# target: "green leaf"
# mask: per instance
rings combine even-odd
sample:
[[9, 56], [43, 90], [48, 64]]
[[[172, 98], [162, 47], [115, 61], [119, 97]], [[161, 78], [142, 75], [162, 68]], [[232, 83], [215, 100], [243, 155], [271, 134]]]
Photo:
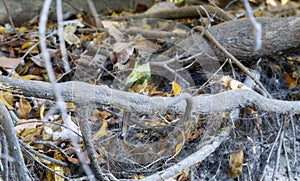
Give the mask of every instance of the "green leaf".
[[150, 65], [149, 63], [139, 64], [137, 61], [133, 70], [127, 78], [125, 83], [124, 90], [127, 91], [131, 88], [134, 83], [141, 84], [145, 82], [145, 81], [149, 82], [151, 78], [151, 74]]

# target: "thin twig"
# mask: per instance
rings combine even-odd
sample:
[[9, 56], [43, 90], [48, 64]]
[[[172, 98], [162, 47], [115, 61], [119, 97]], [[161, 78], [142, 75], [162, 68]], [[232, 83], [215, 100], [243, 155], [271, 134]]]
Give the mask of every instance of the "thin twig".
[[11, 15], [7, 6], [5, 0], [2, 0], [4, 6], [8, 17], [12, 27], [15, 32], [18, 36], [19, 39], [20, 37], [20, 36], [16, 29], [14, 25], [14, 23], [11, 17]]
[[254, 35], [256, 36], [255, 40], [256, 44], [255, 47], [255, 51], [257, 51], [261, 48], [262, 44], [262, 25], [256, 21], [252, 13], [251, 7], [248, 0], [244, 0], [244, 5], [249, 19], [251, 23], [252, 27], [254, 30]]
[[91, 105], [84, 104], [80, 104], [77, 109], [78, 113], [79, 122], [80, 128], [82, 132], [83, 136], [83, 139], [85, 146], [86, 151], [90, 160], [92, 170], [93, 170], [94, 175], [98, 180], [105, 181], [109, 181], [109, 180], [105, 175], [100, 167], [95, 153], [96, 153], [92, 140], [92, 136], [91, 129], [88, 124], [88, 118], [91, 111], [90, 106]]
[[260, 181], [264, 180], [264, 177], [266, 168], [270, 161], [270, 159], [274, 150], [275, 146], [276, 146], [279, 139], [280, 138], [283, 127], [283, 122], [282, 125], [281, 125], [277, 135], [273, 144], [269, 153], [267, 160], [266, 160], [264, 168], [260, 177]]
[[65, 176], [58, 173], [57, 174], [57, 170], [54, 170], [44, 164], [33, 156], [27, 149], [23, 149], [24, 153], [32, 160], [36, 162], [43, 167], [48, 170], [61, 177], [65, 179], [69, 180], [69, 178]]
[[68, 156], [63, 149], [59, 147], [51, 142], [47, 141], [35, 141], [32, 143], [37, 144], [39, 144], [46, 145], [57, 150], [58, 151], [64, 156], [67, 158]]
[[101, 22], [97, 13], [97, 11], [94, 4], [92, 0], [87, 0], [88, 5], [91, 11], [94, 18], [95, 24], [96, 24], [96, 28], [100, 28], [101, 26]]
[[290, 162], [288, 156], [287, 149], [285, 143], [285, 139], [283, 139], [283, 144], [282, 144], [285, 156], [287, 167], [287, 172], [289, 180], [290, 181], [294, 180], [292, 178], [292, 172], [290, 166]]
[[276, 156], [275, 165], [273, 171], [272, 180], [276, 180], [274, 179], [276, 178], [279, 167], [281, 156], [281, 150], [284, 137], [284, 131], [283, 128], [280, 134], [280, 137], [278, 147]]
[[56, 160], [57, 159], [52, 158], [40, 153], [37, 151], [33, 149], [29, 146], [24, 143], [23, 141], [19, 140], [19, 143], [26, 149], [30, 152], [34, 154], [39, 157], [49, 161], [57, 164], [63, 166], [68, 166], [68, 163]]
[[61, 54], [65, 72], [69, 72], [70, 70], [70, 66], [68, 62], [68, 59], [66, 47], [63, 33], [63, 17], [62, 4], [62, 0], [56, 0], [56, 4], [57, 18], [58, 28], [59, 42]]
[[[198, 90], [200, 90], [204, 88], [209, 82], [211, 82], [222, 69], [228, 61], [228, 59], [226, 59], [226, 61], [221, 65], [217, 71], [215, 71], [215, 73], [211, 76], [210, 77], [206, 82], [202, 84]], [[199, 91], [195, 91], [193, 94], [193, 96], [197, 94], [198, 92]]]
[[297, 153], [296, 140], [295, 126], [294, 122], [293, 115], [290, 114], [290, 118], [292, 130], [293, 138], [293, 165], [297, 165], [296, 164], [298, 160], [297, 158], [297, 154], [296, 151]]

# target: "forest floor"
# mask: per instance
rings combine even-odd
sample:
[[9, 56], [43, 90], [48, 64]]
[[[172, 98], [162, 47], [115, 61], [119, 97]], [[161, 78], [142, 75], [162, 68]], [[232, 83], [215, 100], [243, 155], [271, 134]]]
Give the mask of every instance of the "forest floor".
[[[262, 46], [256, 51], [252, 50], [258, 45], [251, 23], [242, 20], [246, 15], [244, 4], [238, 1], [224, 7], [220, 1], [215, 1], [220, 7], [207, 3], [202, 6], [186, 1], [186, 5], [167, 2], [157, 3], [150, 8], [139, 3], [133, 11], [117, 8], [95, 18], [90, 14], [82, 12], [70, 15], [63, 22], [61, 32], [57, 22], [48, 21], [45, 30], [46, 41], [42, 41], [41, 21], [36, 18], [22, 25], [0, 24], [0, 85], [1, 94], [0, 101], [5, 105], [14, 124], [26, 167], [32, 180], [86, 180], [91, 179], [126, 180], [135, 179], [176, 181], [219, 180], [300, 180], [300, 122], [299, 107], [286, 110], [289, 105], [297, 105], [300, 97], [300, 59], [299, 24], [293, 22], [299, 22], [300, 3], [296, 1], [253, 1], [251, 3], [253, 14], [262, 25]], [[8, 157], [3, 157], [2, 162], [3, 167], [1, 176], [7, 180], [16, 180], [20, 177], [13, 170], [17, 168], [7, 163]], [[277, 22], [279, 34], [272, 35], [273, 29], [267, 29]], [[264, 101], [253, 101], [255, 96], [272, 103], [264, 107]], [[215, 38], [229, 53], [223, 52], [211, 36]], [[7, 137], [8, 147], [10, 143], [8, 134], [5, 130], [1, 140]], [[2, 154], [7, 154], [4, 142], [2, 142]], [[233, 29], [231, 22], [240, 23]], [[46, 50], [42, 47], [41, 42], [45, 43]], [[41, 82], [53, 82], [45, 85]], [[81, 81], [87, 84], [76, 84]]]

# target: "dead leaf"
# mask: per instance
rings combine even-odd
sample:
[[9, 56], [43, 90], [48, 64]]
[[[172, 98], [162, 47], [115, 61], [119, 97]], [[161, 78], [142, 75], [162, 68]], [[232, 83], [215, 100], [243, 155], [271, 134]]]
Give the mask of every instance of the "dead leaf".
[[102, 125], [100, 129], [94, 134], [93, 135], [93, 140], [96, 140], [102, 137], [103, 135], [104, 137], [107, 133], [106, 130], [107, 126], [107, 122], [106, 119], [103, 119]]
[[241, 174], [242, 170], [243, 162], [244, 158], [243, 151], [241, 148], [240, 150], [236, 152], [231, 154], [230, 157], [228, 169], [228, 174], [230, 178], [236, 178]]
[[181, 150], [182, 148], [182, 144], [180, 143], [179, 142], [176, 146], [175, 151], [176, 156]]
[[69, 157], [68, 156], [68, 161], [74, 164], [78, 164], [78, 162], [79, 162], [77, 158]]
[[51, 127], [46, 126], [45, 125], [42, 133], [42, 137], [43, 141], [47, 141], [52, 139], [53, 135], [53, 131]]
[[21, 58], [14, 58], [0, 57], [0, 67], [7, 68], [14, 68], [21, 62]]
[[132, 44], [132, 42], [126, 43], [118, 42], [113, 45], [113, 51], [115, 52], [118, 62], [123, 63], [121, 64], [125, 64], [128, 61], [129, 57], [133, 54], [134, 48]]
[[[64, 181], [65, 179], [60, 176], [59, 176], [52, 171], [51, 171], [47, 169], [46, 170], [46, 174], [47, 180], [56, 181]], [[56, 172], [57, 173], [61, 175], [64, 175], [63, 167], [62, 166], [52, 162], [47, 166]], [[54, 156], [55, 159], [61, 161], [60, 157], [58, 155], [57, 157], [58, 153], [55, 153]]]
[[34, 54], [38, 54], [40, 52], [38, 46], [36, 46], [34, 45], [37, 43], [33, 41], [29, 41], [24, 43], [23, 44], [21, 47], [21, 51], [22, 49], [21, 53], [26, 53], [32, 46], [34, 46], [36, 47], [33, 47], [30, 51], [29, 53]]
[[195, 139], [199, 138], [202, 133], [201, 130], [198, 129], [194, 131], [187, 137], [187, 142], [191, 141]]
[[16, 28], [16, 29], [19, 34], [20, 34], [28, 30], [27, 27], [22, 26], [18, 28]]
[[[68, 117], [67, 116], [64, 120], [65, 127], [66, 125], [69, 129], [62, 127], [60, 132], [58, 131], [54, 132], [53, 135], [53, 140], [57, 141], [58, 140], [71, 140], [75, 142], [80, 143], [82, 140], [81, 136], [80, 138], [81, 133], [79, 128], [72, 120], [71, 116], [69, 114]], [[74, 131], [78, 133], [80, 135], [78, 135], [73, 132]], [[74, 130], [72, 131], [70, 130]]]
[[[26, 123], [28, 121], [33, 121], [31, 120], [27, 120], [21, 119], [16, 123], [19, 125], [15, 126], [15, 130], [17, 134], [20, 134], [23, 130], [28, 129], [36, 128], [37, 126], [43, 124], [41, 123], [36, 122]], [[20, 124], [20, 123], [24, 123], [25, 124]]]
[[33, 109], [32, 108], [29, 102], [23, 97], [21, 97], [19, 102], [16, 103], [16, 104], [18, 108], [16, 112], [19, 117], [23, 119], [29, 118], [28, 117], [29, 112]]
[[174, 81], [170, 84], [172, 84], [172, 89], [174, 96], [175, 96], [180, 93], [182, 89], [181, 88], [179, 84]]
[[43, 78], [39, 76], [35, 75], [27, 75], [23, 76], [18, 77], [25, 80], [39, 80], [39, 81], [43, 80]]
[[79, 37], [78, 37], [73, 33], [66, 32], [66, 34], [64, 31], [64, 38], [66, 42], [70, 45], [78, 45], [80, 44], [80, 40]]
[[185, 169], [185, 171], [184, 169], [182, 173], [177, 180], [178, 181], [186, 181], [190, 180], [189, 175], [189, 169]]
[[[0, 91], [0, 102], [2, 102], [9, 110], [13, 110], [15, 108], [11, 105], [13, 105], [12, 98], [11, 100], [12, 96], [12, 93], [8, 92], [6, 92]], [[11, 99], [10, 96], [6, 96], [9, 94], [11, 95]]]
[[285, 80], [288, 87], [290, 89], [296, 86], [296, 82], [294, 78], [289, 75], [288, 73], [284, 73]]
[[[106, 160], [100, 155], [96, 152], [95, 153], [96, 157], [99, 164], [107, 163], [106, 162]], [[88, 156], [86, 151], [85, 151], [81, 153], [84, 161], [88, 164], [90, 164], [90, 160]]]
[[[31, 57], [31, 60], [37, 65], [41, 67], [45, 67], [45, 63], [43, 59], [43, 52], [42, 52], [39, 54]], [[47, 49], [47, 50], [49, 53], [51, 57], [55, 55], [57, 52], [57, 50], [55, 49]]]
[[146, 57], [148, 56], [159, 49], [161, 46], [156, 43], [153, 43], [153, 42], [146, 39], [140, 35], [138, 35], [134, 37], [134, 41], [136, 42], [134, 46], [134, 47], [138, 52], [138, 54], [142, 57]]

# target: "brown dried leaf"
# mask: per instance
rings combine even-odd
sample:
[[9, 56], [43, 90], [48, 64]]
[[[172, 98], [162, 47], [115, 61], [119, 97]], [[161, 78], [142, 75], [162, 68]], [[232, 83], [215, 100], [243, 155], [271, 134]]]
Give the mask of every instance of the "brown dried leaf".
[[240, 150], [236, 152], [231, 154], [230, 157], [228, 169], [228, 174], [230, 178], [236, 178], [241, 174], [242, 170], [242, 166], [244, 158], [243, 150], [241, 148]]
[[68, 32], [64, 32], [64, 38], [66, 42], [70, 45], [76, 45], [80, 44], [80, 40], [79, 37], [78, 37], [73, 33]]
[[18, 108], [16, 112], [19, 117], [23, 119], [29, 118], [28, 117], [29, 112], [33, 109], [32, 108], [29, 102], [23, 97], [21, 97], [19, 102], [16, 103], [16, 104]]
[[31, 120], [27, 120], [21, 119], [16, 123], [20, 125], [15, 126], [15, 130], [17, 134], [20, 134], [23, 130], [28, 129], [29, 129], [35, 128], [39, 125], [43, 123], [32, 122], [32, 123], [21, 124], [19, 123], [24, 123], [28, 121], [33, 121]]
[[294, 78], [287, 73], [284, 73], [285, 80], [288, 87], [290, 89], [296, 86], [296, 82]]
[[[37, 55], [31, 57], [31, 60], [37, 65], [41, 67], [45, 67], [45, 63], [43, 59], [43, 53], [41, 53]], [[57, 52], [57, 50], [55, 49], [47, 49], [47, 50], [49, 53], [51, 57], [55, 55]]]
[[20, 62], [21, 58], [14, 58], [0, 57], [0, 67], [7, 68], [15, 68]]

